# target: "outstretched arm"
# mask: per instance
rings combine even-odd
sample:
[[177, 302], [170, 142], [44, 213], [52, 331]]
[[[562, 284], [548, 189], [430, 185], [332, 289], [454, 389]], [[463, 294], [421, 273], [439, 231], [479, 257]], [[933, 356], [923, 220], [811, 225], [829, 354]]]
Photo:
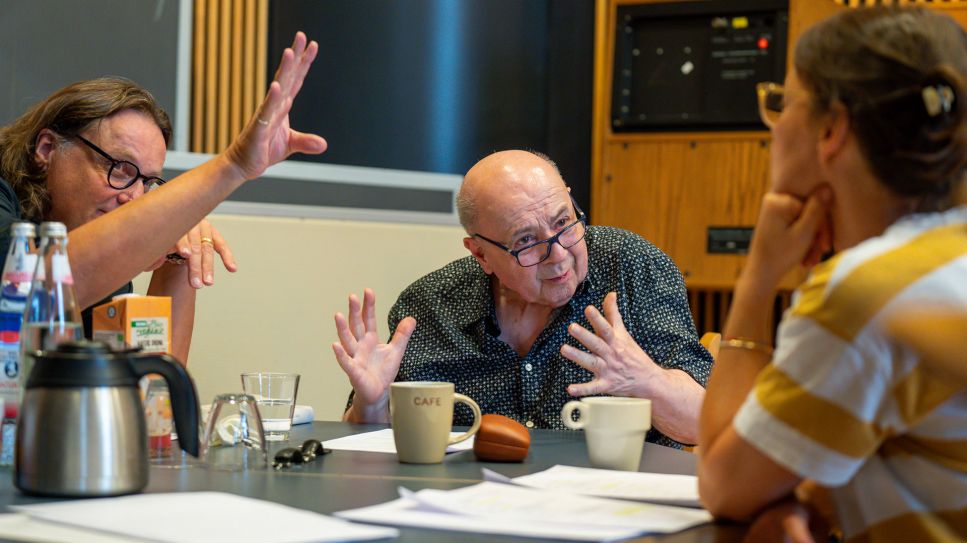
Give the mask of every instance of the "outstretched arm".
[[732, 348], [729, 339], [768, 345], [771, 337], [767, 317], [782, 275], [801, 262], [811, 264], [829, 245], [826, 215], [831, 196], [826, 187], [821, 189], [804, 201], [787, 194], [769, 193], [764, 198], [747, 263], [737, 283], [718, 361], [711, 375], [701, 413], [699, 441], [701, 448], [699, 467], [700, 494], [705, 505], [714, 515], [738, 519], [747, 519], [761, 509], [791, 495], [800, 478], [751, 445], [737, 433], [732, 424], [733, 419], [751, 390], [758, 375], [772, 359], [767, 349]]
[[289, 125], [289, 111], [319, 48], [315, 42], [308, 43], [304, 34], [299, 32], [290, 48], [285, 50], [278, 70], [265, 98], [248, 124], [226, 150], [206, 163], [175, 178], [157, 189], [73, 230], [70, 234], [69, 252], [76, 283], [78, 302], [81, 307], [89, 307], [150, 266], [230, 194], [247, 180], [257, 178], [268, 167], [298, 152], [317, 154], [326, 150], [326, 142], [320, 136], [293, 131]]

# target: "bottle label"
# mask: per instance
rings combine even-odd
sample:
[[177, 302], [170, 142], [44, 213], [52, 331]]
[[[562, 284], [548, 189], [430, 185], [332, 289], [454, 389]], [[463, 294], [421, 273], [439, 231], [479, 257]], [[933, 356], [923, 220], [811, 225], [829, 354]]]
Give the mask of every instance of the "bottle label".
[[61, 254], [54, 254], [52, 257], [52, 261], [51, 265], [52, 269], [52, 278], [54, 282], [66, 284], [73, 284], [73, 279], [67, 255]]
[[1, 415], [8, 418], [16, 417], [20, 399], [20, 391], [18, 379], [19, 375], [19, 365], [18, 361], [19, 353], [19, 342], [12, 343], [4, 341], [0, 343], [0, 397], [3, 401], [5, 412]]
[[20, 252], [8, 258], [9, 266], [5, 271], [3, 275], [3, 280], [7, 282], [8, 278], [18, 282], [26, 280], [29, 281], [36, 266], [38, 255], [34, 254]]
[[32, 277], [33, 270], [21, 270], [13, 269], [4, 274], [2, 279], [4, 283], [20, 283], [29, 282]]
[[0, 313], [18, 314], [22, 317], [26, 304], [26, 297], [18, 296], [6, 296], [5, 293], [0, 294]]

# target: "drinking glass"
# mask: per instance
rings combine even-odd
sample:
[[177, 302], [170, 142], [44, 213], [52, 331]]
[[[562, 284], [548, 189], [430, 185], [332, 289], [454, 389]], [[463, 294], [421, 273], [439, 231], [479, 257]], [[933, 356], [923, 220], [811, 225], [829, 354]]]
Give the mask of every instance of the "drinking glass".
[[278, 441], [287, 440], [290, 432], [300, 377], [298, 374], [290, 373], [255, 372], [251, 373], [242, 373], [241, 378], [244, 392], [256, 398], [266, 435], [266, 439], [270, 441]]
[[256, 399], [252, 395], [232, 393], [216, 395], [211, 408], [203, 439], [203, 456], [205, 465], [212, 469], [235, 471], [249, 469], [262, 469], [267, 467], [267, 453], [262, 422], [258, 411]]

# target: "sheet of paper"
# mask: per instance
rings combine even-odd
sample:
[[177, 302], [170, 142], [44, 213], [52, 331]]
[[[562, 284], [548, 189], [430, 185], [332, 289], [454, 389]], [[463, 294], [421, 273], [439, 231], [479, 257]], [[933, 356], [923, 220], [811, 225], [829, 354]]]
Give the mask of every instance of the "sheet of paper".
[[[325, 441], [325, 446], [329, 449], [388, 453], [397, 454], [391, 428], [377, 431], [362, 433]], [[473, 449], [473, 436], [467, 440], [448, 447], [447, 453]], [[451, 436], [458, 436], [463, 432], [451, 432]]]
[[61, 542], [82, 543], [131, 543], [132, 538], [53, 523], [31, 518], [24, 514], [0, 514], [0, 539], [12, 541], [47, 543], [56, 541]]
[[496, 522], [490, 517], [471, 517], [440, 512], [422, 507], [417, 501], [409, 498], [401, 498], [383, 504], [335, 513], [339, 517], [360, 522], [379, 524], [465, 532], [577, 541], [599, 541], [604, 542], [621, 540], [633, 537], [640, 533], [638, 529], [566, 525], [536, 521], [508, 523], [504, 522]]
[[394, 529], [358, 525], [312, 512], [270, 502], [220, 492], [184, 492], [163, 494], [144, 494], [113, 498], [68, 501], [9, 507], [36, 520], [52, 522], [162, 542], [205, 543], [215, 541], [257, 541], [261, 543], [285, 543], [341, 541], [360, 541], [396, 537], [399, 532]]
[[448, 491], [425, 489], [413, 494], [412, 498], [426, 507], [453, 514], [482, 517], [497, 518], [502, 521], [527, 523], [537, 519], [546, 522], [587, 526], [600, 526], [634, 528], [644, 533], [664, 533], [678, 531], [713, 520], [711, 515], [704, 510], [571, 494], [555, 490], [544, 490], [484, 481], [479, 484]]
[[[697, 476], [618, 471], [558, 465], [544, 471], [515, 478], [511, 482], [519, 485], [548, 490], [593, 496], [623, 499], [692, 507], [702, 507], [699, 500]], [[485, 480], [491, 480], [485, 473]]]

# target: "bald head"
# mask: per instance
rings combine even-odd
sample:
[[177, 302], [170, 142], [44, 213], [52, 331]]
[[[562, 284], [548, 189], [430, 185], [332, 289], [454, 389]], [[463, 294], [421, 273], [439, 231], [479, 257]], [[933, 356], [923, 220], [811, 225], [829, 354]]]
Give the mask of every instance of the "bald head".
[[474, 232], [481, 216], [502, 207], [507, 200], [514, 197], [555, 190], [568, 190], [555, 164], [548, 156], [538, 153], [520, 150], [509, 150], [494, 153], [482, 159], [467, 172], [456, 198], [457, 211], [462, 225], [469, 234]]

